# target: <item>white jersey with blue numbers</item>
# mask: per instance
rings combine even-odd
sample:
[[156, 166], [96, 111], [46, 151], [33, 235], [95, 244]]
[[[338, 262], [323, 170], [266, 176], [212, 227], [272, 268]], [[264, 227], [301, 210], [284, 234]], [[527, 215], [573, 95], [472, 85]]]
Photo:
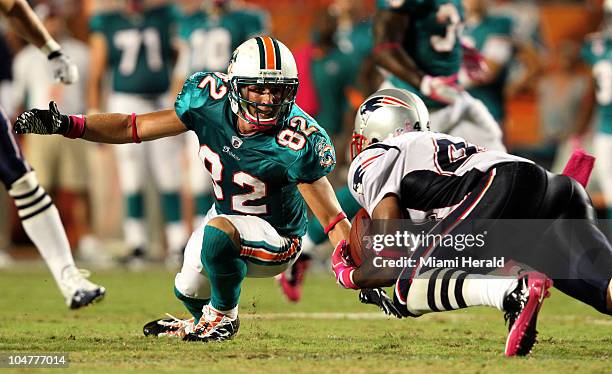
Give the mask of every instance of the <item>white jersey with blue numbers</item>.
[[482, 178], [484, 174], [494, 165], [505, 162], [532, 162], [526, 159], [498, 151], [491, 151], [468, 142], [461, 138], [428, 131], [406, 133], [369, 146], [354, 159], [349, 169], [347, 182], [353, 196], [371, 215], [376, 207], [387, 194], [393, 194], [400, 197], [403, 207], [407, 209], [413, 219], [425, 218], [425, 212], [438, 218], [443, 218], [453, 209], [441, 196], [449, 195], [448, 191], [469, 193], [469, 187]]

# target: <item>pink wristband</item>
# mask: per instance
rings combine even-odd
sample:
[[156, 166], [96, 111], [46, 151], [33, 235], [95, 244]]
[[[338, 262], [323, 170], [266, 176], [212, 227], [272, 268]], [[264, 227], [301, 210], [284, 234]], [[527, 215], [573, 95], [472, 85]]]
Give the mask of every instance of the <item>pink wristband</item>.
[[133, 142], [136, 143], [141, 143], [141, 140], [138, 134], [136, 120], [136, 114], [132, 112], [131, 117], [132, 137]]
[[69, 115], [69, 128], [67, 132], [63, 136], [74, 139], [77, 138], [81, 138], [84, 134], [86, 125], [85, 124], [85, 116], [81, 114], [82, 115]]
[[343, 287], [353, 289], [360, 289], [354, 283], [352, 279], [355, 269], [347, 266], [339, 271], [337, 279], [338, 281]]
[[324, 229], [324, 233], [327, 234], [334, 228], [336, 224], [347, 217], [345, 213], [341, 211]]
[[381, 51], [393, 49], [397, 49], [401, 48], [401, 44], [398, 42], [384, 42], [375, 46], [372, 50], [371, 54], [374, 55], [381, 52]]

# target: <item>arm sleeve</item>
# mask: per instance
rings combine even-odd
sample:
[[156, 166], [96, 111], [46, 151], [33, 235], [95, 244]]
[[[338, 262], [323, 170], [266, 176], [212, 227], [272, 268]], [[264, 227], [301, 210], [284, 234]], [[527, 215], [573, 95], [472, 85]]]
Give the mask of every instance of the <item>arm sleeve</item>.
[[187, 79], [183, 85], [181, 92], [177, 96], [175, 103], [175, 111], [177, 115], [186, 126], [189, 130], [194, 130], [191, 116], [190, 111], [192, 107], [192, 97], [198, 88], [198, 85], [204, 75], [203, 73], [195, 73]]
[[589, 41], [585, 41], [582, 46], [580, 51], [580, 55], [584, 62], [585, 62], [590, 65], [592, 65], [591, 44]]
[[91, 17], [89, 21], [89, 28], [91, 33], [102, 33], [104, 28], [104, 19], [103, 15], [99, 14], [96, 14]]
[[301, 153], [296, 160], [288, 169], [288, 178], [290, 182], [303, 183], [311, 183], [330, 173], [333, 169], [336, 163], [335, 150], [329, 138], [323, 129], [319, 128], [319, 131], [313, 133], [308, 137], [305, 145]]

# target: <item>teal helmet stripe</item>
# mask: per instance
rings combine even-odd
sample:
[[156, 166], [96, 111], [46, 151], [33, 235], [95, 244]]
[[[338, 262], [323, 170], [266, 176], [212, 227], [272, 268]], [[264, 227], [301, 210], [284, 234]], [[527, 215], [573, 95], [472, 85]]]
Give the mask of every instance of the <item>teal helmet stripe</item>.
[[256, 41], [259, 49], [260, 63], [260, 69], [265, 69], [266, 64], [265, 63], [265, 51], [263, 41], [261, 37], [256, 37]]
[[275, 68], [278, 70], [280, 70], [282, 69], [281, 60], [281, 55], [279, 46], [277, 40], [274, 38], [270, 38], [272, 39], [275, 52], [275, 56], [276, 64]]

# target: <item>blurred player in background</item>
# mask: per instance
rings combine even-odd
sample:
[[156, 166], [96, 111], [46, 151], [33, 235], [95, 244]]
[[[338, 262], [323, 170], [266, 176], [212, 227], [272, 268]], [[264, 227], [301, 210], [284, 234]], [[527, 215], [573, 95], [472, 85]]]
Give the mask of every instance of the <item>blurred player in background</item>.
[[489, 111], [499, 123], [503, 123], [504, 113], [504, 87], [510, 61], [513, 55], [512, 28], [512, 20], [508, 17], [490, 15], [487, 8], [490, 0], [463, 0], [466, 16], [465, 28], [461, 37], [462, 42], [481, 51], [486, 63], [487, 71], [477, 80], [471, 79], [464, 68], [460, 70], [459, 80], [462, 85], [473, 96], [483, 101]]
[[[584, 61], [591, 66], [594, 82], [594, 92], [595, 100], [589, 101], [596, 104], [596, 125], [594, 139], [594, 150], [597, 161], [595, 168], [603, 193], [606, 206], [609, 230], [608, 235], [612, 237], [612, 119], [612, 0], [604, 0], [604, 20], [600, 31], [587, 36], [583, 45], [581, 53]], [[588, 121], [585, 122], [578, 131], [578, 136], [582, 137], [587, 129]]]
[[34, 110], [21, 114], [14, 128], [20, 133], [59, 134], [100, 142], [117, 143], [137, 142], [175, 135], [191, 130], [196, 132], [201, 145], [201, 158], [214, 183], [215, 203], [200, 226], [193, 232], [186, 249], [183, 266], [175, 279], [175, 293], [194, 317], [187, 320], [166, 319], [153, 321], [144, 326], [145, 335], [182, 337], [186, 340], [215, 341], [231, 339], [239, 330], [238, 305], [242, 283], [245, 277], [271, 277], [283, 271], [300, 254], [302, 237], [306, 230], [306, 206], [310, 207], [320, 221], [324, 223], [331, 242], [338, 243], [349, 236], [350, 225], [333, 194], [332, 188], [325, 176], [333, 169], [335, 162], [333, 146], [324, 130], [307, 114], [294, 104], [298, 86], [297, 69], [291, 51], [276, 39], [264, 36], [247, 40], [234, 51], [226, 74], [207, 72], [196, 73], [187, 79], [176, 101], [175, 109], [137, 115], [121, 114], [89, 115], [85, 118], [61, 115], [55, 104], [51, 103], [48, 110]]
[[[86, 95], [85, 84], [88, 80], [89, 52], [86, 44], [70, 36], [65, 24], [69, 9], [56, 1], [38, 5], [35, 10], [52, 37], [60, 42], [63, 50], [77, 66], [80, 77], [79, 81], [69, 85], [62, 85], [54, 82], [49, 67], [45, 62], [45, 57], [32, 45], [28, 45], [16, 55], [13, 65], [13, 92], [15, 105], [28, 109], [45, 105], [50, 100], [54, 100], [75, 113], [85, 112], [85, 99]], [[87, 251], [99, 251], [97, 240], [91, 235], [89, 221], [89, 204], [87, 190], [89, 178], [88, 161], [89, 145], [85, 142], [70, 142], [65, 139], [25, 136], [25, 153], [31, 165], [36, 169], [40, 185], [50, 192], [59, 205], [68, 208], [61, 213], [67, 227], [74, 227], [73, 236], [68, 232], [70, 242], [75, 243], [78, 238], [79, 248], [91, 247]]]
[[477, 77], [486, 68], [477, 50], [461, 44], [460, 35], [463, 19], [463, 7], [460, 1], [452, 0], [437, 2], [430, 0], [424, 2], [412, 0], [397, 2], [377, 0], [378, 10], [374, 18], [374, 46], [373, 53], [376, 63], [391, 74], [380, 88], [402, 88], [417, 93], [431, 110], [431, 126], [434, 131], [439, 131], [462, 137], [492, 149], [505, 150], [499, 126], [481, 127], [486, 123], [475, 123], [468, 121], [462, 121], [460, 117], [449, 119], [438, 114], [437, 110], [456, 102], [462, 89], [458, 82], [458, 76], [462, 63], [469, 77]]
[[[172, 66], [177, 53], [172, 44], [176, 36], [175, 31], [180, 14], [176, 7], [163, 1], [124, 0], [120, 9], [96, 14], [90, 20], [90, 46], [92, 53], [91, 75], [88, 90], [88, 103], [90, 112], [98, 112], [103, 106], [101, 95], [108, 69], [112, 80], [106, 110], [113, 112], [142, 113], [154, 111], [168, 106]], [[165, 222], [165, 235], [167, 246], [166, 263], [173, 267], [178, 266], [187, 240], [187, 231], [182, 219], [180, 189], [182, 180], [181, 139], [177, 137], [152, 142], [142, 146], [127, 144], [116, 146], [120, 184], [124, 195], [124, 236], [131, 253], [123, 260], [130, 266], [140, 266], [147, 255], [147, 234], [145, 218], [144, 190], [146, 181], [146, 171], [149, 170], [160, 194], [162, 211]]]
[[[88, 281], [80, 270], [76, 268], [65, 232], [57, 209], [43, 188], [39, 185], [36, 175], [31, 167], [25, 160], [13, 133], [11, 125], [4, 112], [0, 107], [0, 178], [15, 202], [24, 229], [41, 254], [47, 264], [69, 307], [73, 309], [83, 307], [103, 298], [105, 289]], [[51, 73], [55, 79], [66, 84], [75, 83], [78, 79], [78, 69], [62, 51], [60, 46], [45, 29], [25, 0], [0, 0], [0, 12], [7, 17], [11, 27], [29, 42], [38, 47], [47, 58], [51, 68]]]
[[[173, 83], [174, 87], [172, 91], [178, 93], [183, 85], [185, 77], [200, 71], [224, 71], [231, 57], [232, 52], [243, 42], [253, 36], [268, 33], [268, 14], [261, 10], [256, 8], [241, 6], [236, 1], [226, 0], [182, 0], [184, 15], [180, 23], [179, 29], [181, 57], [174, 71]], [[193, 227], [197, 227], [200, 223], [212, 202], [212, 185], [209, 176], [201, 167], [201, 162], [195, 149], [199, 150], [200, 145], [195, 134], [188, 134], [187, 139], [190, 184], [193, 195], [194, 216]]]

